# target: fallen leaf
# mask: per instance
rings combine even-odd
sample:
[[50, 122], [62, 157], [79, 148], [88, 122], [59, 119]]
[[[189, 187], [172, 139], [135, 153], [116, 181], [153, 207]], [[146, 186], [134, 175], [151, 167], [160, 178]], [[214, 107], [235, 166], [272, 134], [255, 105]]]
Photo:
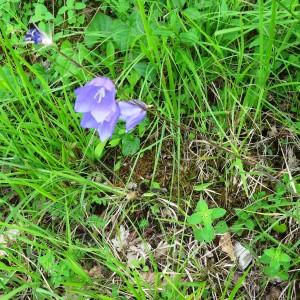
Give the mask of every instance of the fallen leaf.
[[156, 259], [163, 257], [166, 257], [168, 253], [170, 247], [167, 242], [164, 241], [160, 241], [155, 250], [154, 254]]
[[148, 254], [151, 250], [151, 246], [149, 243], [143, 242], [138, 243], [140, 244], [135, 245], [131, 245], [128, 250], [126, 257], [127, 257], [128, 265], [130, 266], [134, 266], [136, 261], [146, 260], [148, 258]]
[[224, 252], [230, 257], [231, 261], [235, 262], [236, 261], [236, 257], [230, 234], [229, 233], [225, 233], [225, 234], [221, 236], [219, 243], [219, 245], [222, 251]]
[[155, 273], [153, 272], [149, 272], [151, 271], [147, 272], [141, 273], [141, 277], [143, 278], [146, 283], [153, 284], [155, 280]]
[[128, 242], [129, 230], [126, 230], [124, 226], [122, 225], [121, 224], [119, 232], [116, 234], [115, 238], [111, 240], [112, 243], [115, 248], [118, 252], [120, 252], [125, 249], [128, 245]]
[[99, 266], [97, 265], [93, 267], [88, 271], [89, 276], [93, 278], [101, 278], [102, 276], [102, 268]]
[[267, 134], [269, 137], [274, 137], [278, 136], [278, 131], [275, 125], [271, 126], [269, 132], [268, 130]]

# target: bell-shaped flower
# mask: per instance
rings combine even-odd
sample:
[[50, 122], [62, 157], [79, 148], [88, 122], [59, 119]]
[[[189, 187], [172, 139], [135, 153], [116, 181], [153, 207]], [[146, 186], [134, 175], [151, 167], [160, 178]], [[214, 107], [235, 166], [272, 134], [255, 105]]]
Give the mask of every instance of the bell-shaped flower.
[[48, 36], [48, 35], [37, 28], [32, 28], [27, 31], [27, 32], [24, 39], [27, 43], [41, 44], [42, 45], [49, 46], [53, 44], [53, 42], [52, 38]]
[[126, 132], [128, 132], [131, 130], [143, 120], [146, 116], [147, 110], [147, 106], [142, 101], [138, 100], [132, 100], [127, 102], [121, 101], [119, 102], [120, 114], [120, 118], [122, 121], [126, 122]]
[[75, 93], [77, 97], [75, 104], [75, 111], [83, 113], [83, 118], [80, 125], [84, 128], [92, 128], [97, 129], [100, 137], [101, 141], [105, 141], [106, 139], [110, 138], [113, 133], [116, 124], [119, 118], [120, 114], [120, 110], [118, 105], [115, 99], [116, 92], [115, 87], [113, 83], [109, 78], [101, 77], [97, 77], [89, 82], [84, 86], [76, 89]]

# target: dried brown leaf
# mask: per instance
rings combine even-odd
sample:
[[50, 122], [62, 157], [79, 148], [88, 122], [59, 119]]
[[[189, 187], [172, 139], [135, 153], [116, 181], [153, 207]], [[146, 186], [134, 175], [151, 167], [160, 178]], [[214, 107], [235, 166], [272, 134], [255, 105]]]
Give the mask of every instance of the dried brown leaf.
[[232, 243], [230, 234], [229, 233], [225, 233], [225, 234], [221, 236], [219, 243], [219, 245], [222, 251], [226, 253], [234, 263], [236, 261], [236, 257], [234, 252], [234, 248]]

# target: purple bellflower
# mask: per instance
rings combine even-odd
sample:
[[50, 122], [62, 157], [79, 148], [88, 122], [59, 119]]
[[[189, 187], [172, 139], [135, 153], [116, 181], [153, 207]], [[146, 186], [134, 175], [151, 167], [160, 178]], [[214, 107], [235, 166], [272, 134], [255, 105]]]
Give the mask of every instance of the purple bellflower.
[[121, 101], [119, 102], [120, 112], [120, 119], [125, 122], [126, 122], [126, 132], [128, 132], [131, 130], [138, 124], [146, 117], [146, 112], [147, 108], [145, 104], [141, 101], [137, 100], [134, 100], [126, 102]]
[[52, 45], [53, 43], [52, 39], [45, 33], [41, 31], [37, 28], [32, 28], [27, 31], [27, 32], [24, 39], [26, 41], [24, 42], [30, 43], [39, 44], [47, 46]]
[[97, 77], [89, 82], [84, 86], [76, 89], [75, 93], [77, 97], [75, 104], [75, 111], [84, 114], [80, 125], [84, 128], [93, 128], [98, 131], [101, 141], [105, 141], [112, 136], [115, 127], [119, 119], [126, 122], [126, 133], [132, 129], [144, 119], [146, 115], [146, 106], [143, 102], [135, 100], [137, 104], [134, 104], [134, 101], [130, 102], [117, 102], [115, 98], [116, 94], [116, 90], [113, 82], [109, 78], [101, 77]]
[[115, 87], [113, 83], [110, 79], [103, 77], [97, 77], [89, 82], [84, 86], [75, 90], [75, 93], [77, 97], [75, 104], [75, 111], [83, 113], [83, 118], [80, 125], [84, 128], [92, 128], [97, 129], [100, 137], [101, 141], [104, 141], [110, 137], [111, 137], [112, 133], [120, 115], [120, 110], [118, 105], [115, 99], [116, 92]]

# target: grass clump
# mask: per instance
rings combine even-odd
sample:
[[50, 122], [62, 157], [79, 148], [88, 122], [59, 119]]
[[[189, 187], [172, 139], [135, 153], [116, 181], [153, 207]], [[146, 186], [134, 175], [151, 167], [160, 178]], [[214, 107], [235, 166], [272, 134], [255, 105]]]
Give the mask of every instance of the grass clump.
[[[267, 298], [272, 299], [296, 299], [299, 295], [299, 198], [300, 185], [299, 166], [299, 113], [300, 69], [299, 58], [299, 3], [293, 0], [242, 1], [198, 1], [186, 0], [152, 1], [132, 0], [78, 1], [38, 1], [32, 2], [15, 0], [0, 3], [1, 30], [0, 43], [0, 216], [0, 291], [5, 299], [233, 299]], [[142, 99], [149, 107], [147, 119], [127, 135], [123, 124], [118, 124], [111, 139], [103, 144], [93, 130], [86, 131], [80, 127], [80, 117], [74, 112], [75, 90], [96, 76], [107, 76], [115, 81], [118, 99]], [[29, 26], [37, 26], [53, 38], [53, 45], [28, 45], [23, 40]], [[246, 266], [240, 263], [243, 259], [249, 262]], [[222, 242], [226, 233], [226, 248]]]

